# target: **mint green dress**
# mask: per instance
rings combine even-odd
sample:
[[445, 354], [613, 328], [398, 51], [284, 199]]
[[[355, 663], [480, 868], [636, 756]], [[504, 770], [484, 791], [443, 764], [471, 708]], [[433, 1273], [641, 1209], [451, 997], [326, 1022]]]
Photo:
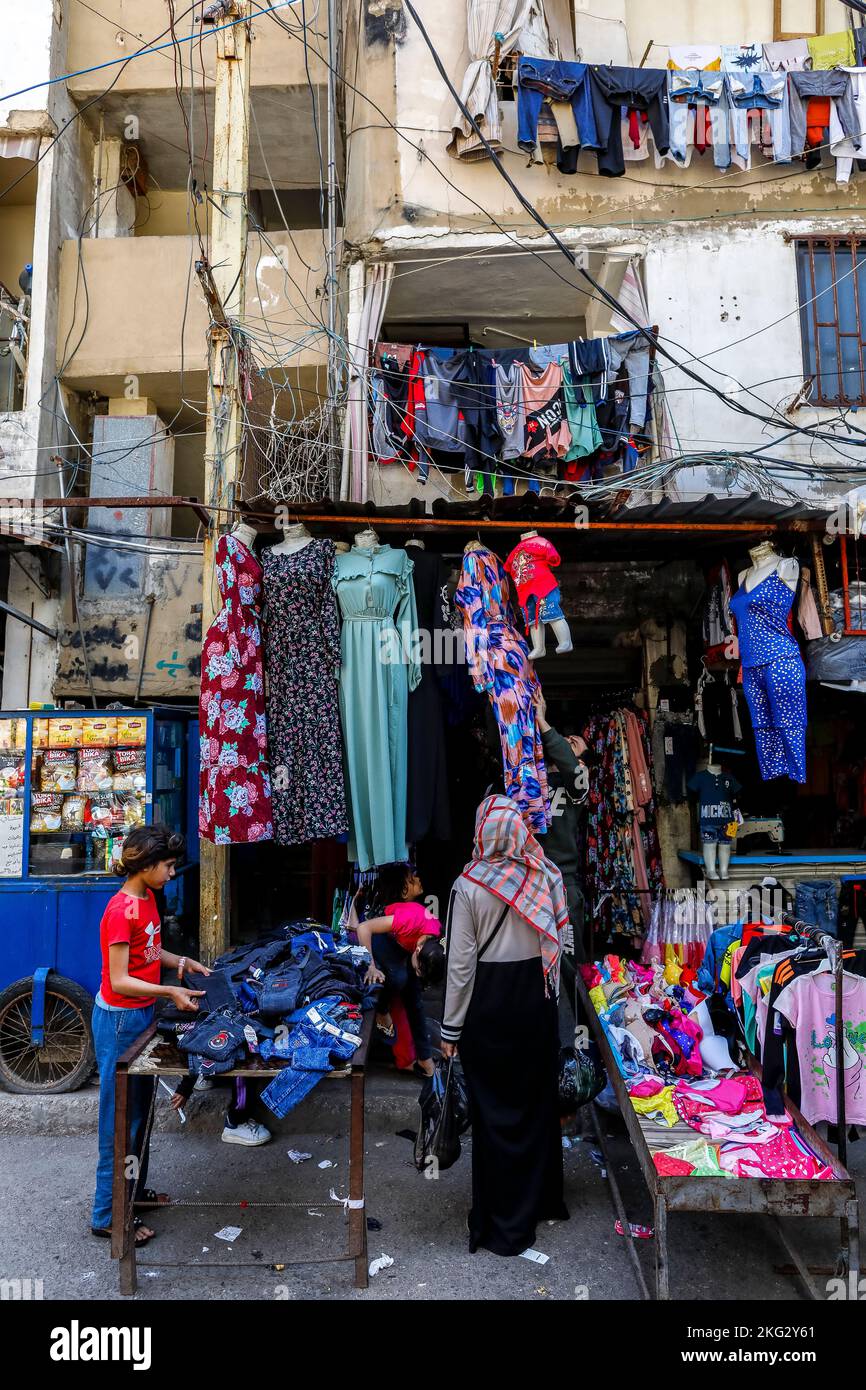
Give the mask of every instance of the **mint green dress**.
[[406, 827], [408, 694], [420, 681], [420, 668], [417, 658], [417, 620], [412, 577], [413, 563], [405, 551], [382, 545], [369, 549], [357, 548], [337, 555], [332, 583], [342, 615], [340, 688], [339, 695], [350, 828], [348, 854], [361, 870], [407, 859]]

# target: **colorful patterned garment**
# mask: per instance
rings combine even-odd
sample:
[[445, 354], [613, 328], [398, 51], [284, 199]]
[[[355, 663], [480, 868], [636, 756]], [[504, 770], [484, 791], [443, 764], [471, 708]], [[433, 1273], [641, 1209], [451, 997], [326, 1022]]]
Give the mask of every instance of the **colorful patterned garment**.
[[543, 833], [551, 822], [548, 784], [541, 737], [536, 726], [533, 698], [540, 685], [529, 657], [529, 649], [517, 630], [515, 616], [509, 597], [508, 578], [497, 556], [485, 546], [465, 551], [455, 602], [463, 614], [467, 661], [476, 691], [488, 693], [497, 720], [502, 746], [505, 794], [518, 806], [530, 830]]
[[526, 826], [512, 800], [502, 796], [489, 796], [481, 803], [477, 813], [472, 859], [462, 873], [470, 881], [481, 884], [503, 902], [507, 903], [539, 933], [545, 977], [557, 977], [562, 935], [569, 923], [568, 909], [561, 875], [558, 868], [545, 856], [539, 843]]
[[262, 569], [255, 555], [233, 535], [223, 535], [216, 544], [216, 578], [224, 605], [208, 630], [203, 643], [200, 706], [200, 776], [199, 835], [220, 845], [273, 839], [271, 789], [268, 762], [260, 622]]
[[315, 539], [291, 554], [270, 547], [263, 552], [265, 608], [265, 658], [268, 680], [267, 714], [273, 789], [273, 816], [277, 844], [292, 845], [346, 834], [348, 829], [338, 699], [338, 674], [340, 663], [340, 625], [332, 582], [335, 559], [334, 543], [329, 539]]
[[[588, 901], [596, 917], [597, 931], [621, 934], [640, 934], [644, 924], [644, 908], [636, 881], [632, 836], [636, 831], [634, 799], [627, 768], [621, 722], [614, 716], [593, 720], [583, 735], [594, 754], [588, 799], [586, 887]], [[655, 801], [651, 796], [643, 808], [644, 819], [640, 828], [650, 897], [654, 900], [664, 887], [660, 848], [655, 823]], [[636, 711], [647, 766], [651, 769], [652, 760], [646, 711]]]

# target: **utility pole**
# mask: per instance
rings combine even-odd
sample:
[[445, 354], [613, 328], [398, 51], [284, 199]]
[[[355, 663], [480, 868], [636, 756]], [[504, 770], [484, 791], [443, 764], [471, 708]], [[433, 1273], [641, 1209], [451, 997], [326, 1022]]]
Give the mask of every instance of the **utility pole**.
[[[213, 181], [209, 261], [195, 266], [209, 307], [207, 421], [205, 455], [205, 501], [212, 510], [204, 542], [202, 626], [204, 635], [221, 606], [215, 568], [215, 547], [223, 527], [231, 521], [242, 463], [243, 427], [238, 355], [230, 325], [244, 316], [247, 231], [248, 149], [250, 89], [250, 0], [223, 0], [210, 19], [217, 24], [214, 117]], [[229, 848], [201, 839], [200, 952], [203, 962], [212, 962], [228, 944], [230, 900]], [[224, 27], [233, 20], [248, 21]]]
[[328, 0], [327, 11], [328, 34], [327, 39], [327, 207], [328, 211], [327, 240], [328, 357], [327, 388], [329, 407], [329, 436], [331, 448], [330, 484], [329, 491], [332, 499], [337, 499], [340, 479], [337, 458], [338, 436], [336, 414], [336, 400], [339, 380], [338, 351], [336, 336], [337, 270], [337, 169], [336, 165], [337, 93], [337, 0]]

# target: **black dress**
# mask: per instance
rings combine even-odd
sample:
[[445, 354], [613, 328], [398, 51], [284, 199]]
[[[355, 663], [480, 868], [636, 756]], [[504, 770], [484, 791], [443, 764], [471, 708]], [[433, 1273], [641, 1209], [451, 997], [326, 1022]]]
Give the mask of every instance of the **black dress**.
[[406, 549], [414, 564], [413, 577], [419, 633], [423, 634], [421, 650], [421, 680], [408, 699], [408, 763], [406, 840], [411, 846], [430, 836], [441, 841], [450, 839], [449, 799], [443, 711], [436, 671], [437, 662], [448, 661], [454, 643], [446, 626], [447, 599], [443, 598], [445, 577], [440, 556], [413, 545]]
[[556, 999], [545, 995], [541, 957], [516, 962], [478, 963], [472, 995], [459, 1043], [459, 1053], [469, 1089], [472, 1119], [472, 1206], [469, 1218], [471, 1252], [480, 1246], [502, 1256], [518, 1255], [535, 1241], [538, 1221], [569, 1218], [563, 1199], [563, 1159], [558, 1107], [558, 1027]]

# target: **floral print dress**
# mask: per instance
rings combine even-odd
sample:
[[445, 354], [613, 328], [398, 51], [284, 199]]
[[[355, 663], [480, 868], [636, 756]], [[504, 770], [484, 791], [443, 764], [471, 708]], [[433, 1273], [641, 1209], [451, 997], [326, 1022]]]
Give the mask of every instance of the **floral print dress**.
[[485, 547], [465, 551], [461, 577], [454, 600], [462, 612], [467, 661], [476, 691], [488, 693], [498, 725], [502, 748], [505, 794], [517, 804], [528, 827], [534, 832], [545, 833], [552, 819], [542, 741], [536, 722], [532, 696], [541, 687], [529, 657], [529, 649], [519, 633], [509, 595], [509, 580], [498, 557]]
[[265, 656], [268, 686], [267, 708], [273, 790], [275, 837], [278, 844], [292, 845], [345, 834], [348, 830], [338, 699], [338, 674], [341, 660], [339, 619], [332, 584], [336, 549], [330, 539], [315, 539], [292, 553], [269, 547], [263, 554], [265, 609]]
[[221, 536], [216, 547], [216, 577], [224, 605], [208, 630], [203, 645], [200, 705], [200, 774], [199, 835], [218, 844], [244, 843], [272, 839], [271, 787], [268, 762], [260, 620], [262, 569], [256, 556], [232, 534]]

